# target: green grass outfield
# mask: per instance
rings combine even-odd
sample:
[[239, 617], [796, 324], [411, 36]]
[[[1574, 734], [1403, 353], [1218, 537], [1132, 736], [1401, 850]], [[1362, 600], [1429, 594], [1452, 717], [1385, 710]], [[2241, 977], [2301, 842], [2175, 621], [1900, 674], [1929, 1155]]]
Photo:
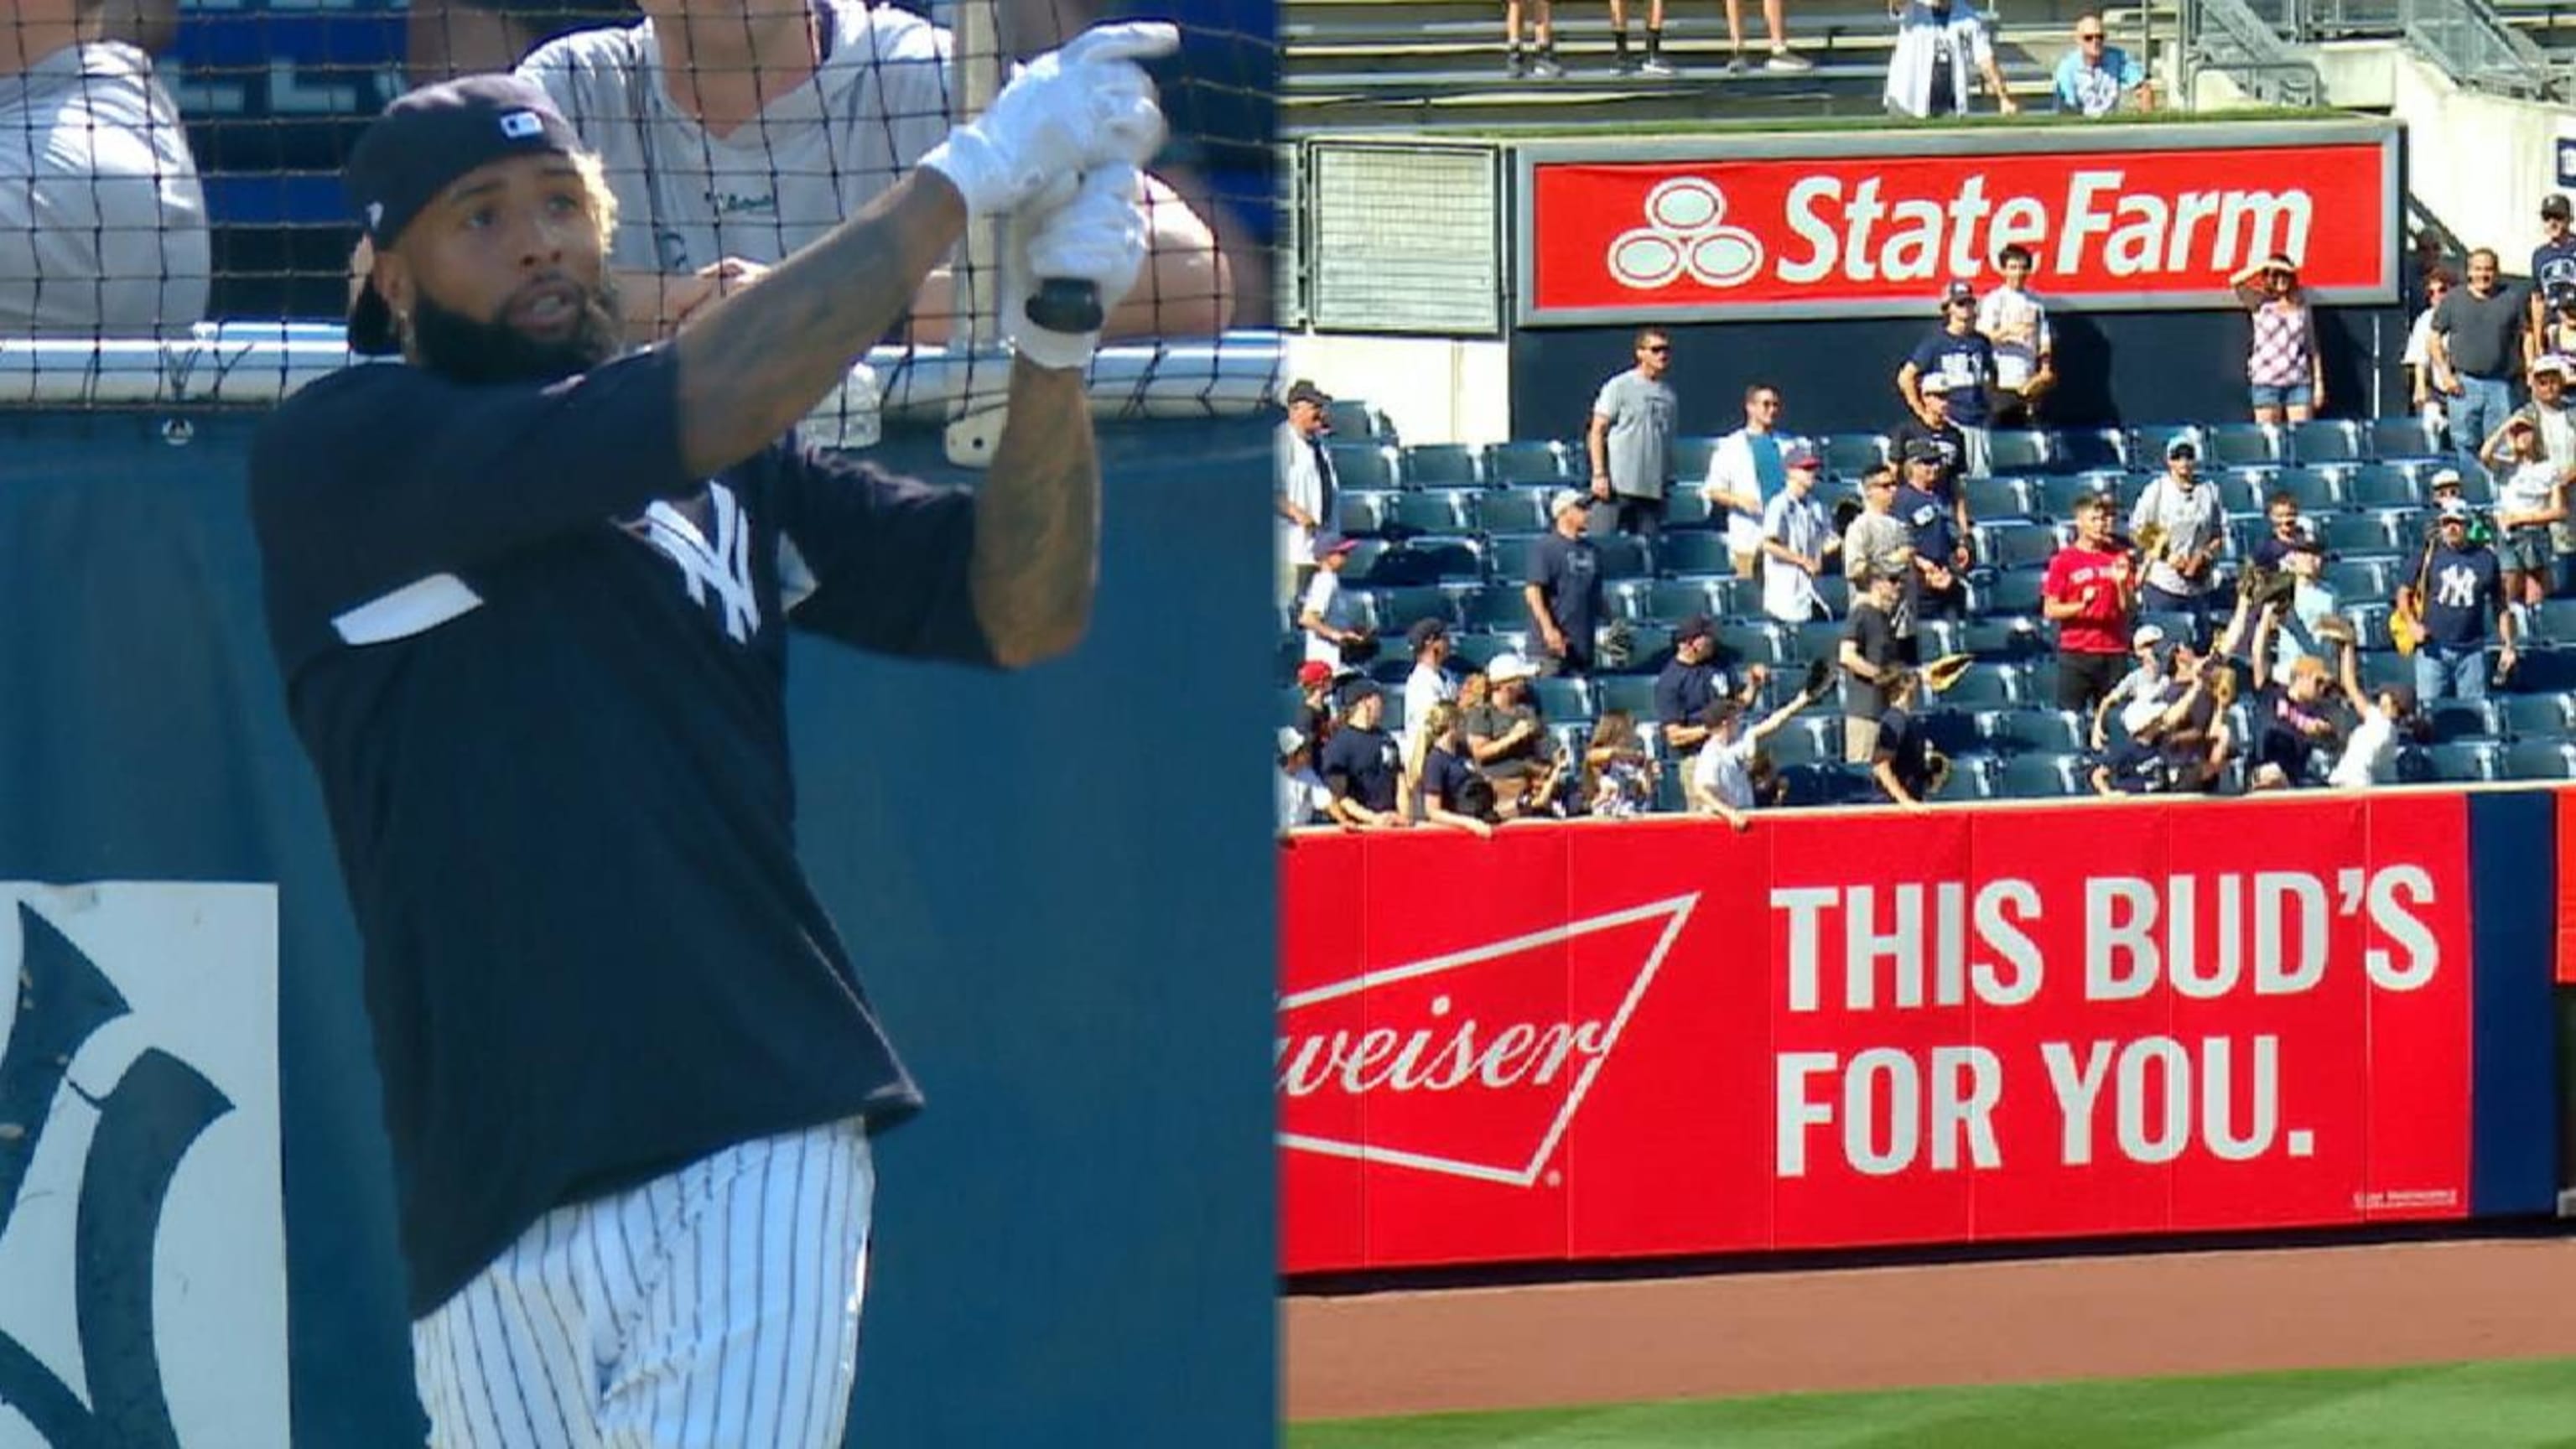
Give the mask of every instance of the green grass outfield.
[[2289, 1449], [2576, 1449], [2576, 1358], [2385, 1369], [1664, 1402], [1549, 1410], [1314, 1422], [1290, 1425], [1284, 1442], [1293, 1449], [1863, 1449]]

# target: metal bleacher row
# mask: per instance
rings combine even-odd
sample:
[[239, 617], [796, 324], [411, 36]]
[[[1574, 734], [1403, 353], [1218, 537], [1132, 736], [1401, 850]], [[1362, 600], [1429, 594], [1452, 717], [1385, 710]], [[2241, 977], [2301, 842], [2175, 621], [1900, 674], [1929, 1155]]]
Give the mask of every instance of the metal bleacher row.
[[[2265, 532], [2264, 501], [2277, 490], [2293, 493], [2329, 551], [2326, 579], [2360, 636], [2364, 682], [2412, 683], [2410, 664], [2389, 643], [2389, 602], [2424, 535], [2428, 477], [2451, 460], [2412, 418], [2369, 422], [2325, 420], [2274, 431], [2248, 424], [1996, 432], [1991, 474], [1965, 482], [1974, 527], [1969, 618], [1923, 623], [1922, 658], [1967, 650], [1978, 661], [1931, 712], [1932, 739], [1954, 761], [1950, 798], [2034, 798], [2086, 792], [2087, 722], [2055, 708], [2054, 634], [2038, 617], [2044, 566], [2070, 532], [2075, 499], [2109, 490], [2126, 510], [2158, 469], [2165, 440], [2187, 430], [2201, 441], [2203, 478], [2220, 489], [2238, 558]], [[1521, 589], [1528, 545], [1546, 528], [1546, 495], [1584, 473], [1582, 444], [1547, 440], [1406, 446], [1365, 403], [1336, 402], [1331, 433], [1340, 531], [1361, 541], [1342, 576], [1383, 645], [1368, 674], [1395, 686], [1412, 668], [1405, 630], [1425, 616], [1450, 623], [1460, 670], [1532, 645]], [[1681, 438], [1664, 534], [1651, 544], [1625, 537], [1600, 541], [1608, 614], [1628, 624], [1633, 643], [1626, 669], [1538, 682], [1538, 707], [1563, 746], [1579, 746], [1602, 711], [1616, 708], [1650, 724], [1654, 676], [1669, 659], [1671, 626], [1694, 612], [1719, 621], [1720, 660], [1733, 668], [1762, 662], [1786, 679], [1835, 651], [1848, 592], [1838, 574], [1819, 580], [1837, 619], [1790, 626], [1761, 614], [1758, 580], [1738, 577], [1698, 488], [1716, 438]], [[2428, 711], [2426, 743], [2403, 752], [2394, 778], [2459, 782], [2576, 778], [2576, 646], [2576, 598], [2544, 604], [2509, 689], [2484, 702], [2446, 702]], [[1829, 803], [1854, 787], [1840, 759], [1839, 703], [1824, 700], [1770, 742], [1796, 801]], [[1819, 495], [1831, 506], [1887, 451], [1883, 435], [1841, 434], [1815, 440], [1827, 469]], [[1303, 648], [1292, 627], [1281, 648], [1283, 688]], [[2490, 502], [2491, 484], [2472, 469], [2463, 490], [2474, 505]], [[1679, 782], [1666, 770], [1664, 805], [1680, 808]], [[1399, 691], [1388, 692], [1390, 728], [1400, 723]], [[2251, 724], [2238, 704], [2238, 740]]]

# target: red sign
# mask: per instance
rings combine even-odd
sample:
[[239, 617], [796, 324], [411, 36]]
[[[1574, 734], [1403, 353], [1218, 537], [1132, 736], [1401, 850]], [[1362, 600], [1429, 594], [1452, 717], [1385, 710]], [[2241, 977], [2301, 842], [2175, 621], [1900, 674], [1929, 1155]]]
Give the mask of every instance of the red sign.
[[2384, 300], [2395, 295], [2397, 178], [2390, 138], [2277, 144], [2103, 150], [2104, 134], [2067, 132], [2066, 150], [1926, 155], [1889, 153], [1637, 162], [1532, 160], [1525, 185], [1526, 321], [1577, 322], [1696, 317], [1698, 308], [1771, 309], [1782, 315], [1932, 313], [1939, 290], [1954, 277], [1988, 284], [1998, 250], [2016, 242], [2036, 254], [2033, 289], [2048, 300], [2137, 307], [2231, 305], [2230, 274], [2277, 252], [2298, 260], [2307, 289], [2325, 301]]
[[1762, 818], [1748, 834], [1681, 819], [1612, 826], [1516, 826], [1489, 843], [1439, 830], [1298, 837], [1287, 854], [1278, 1045], [1287, 1271], [2338, 1224], [2466, 1215], [2470, 1118], [2470, 999], [2465, 800], [2451, 795], [2305, 801]]

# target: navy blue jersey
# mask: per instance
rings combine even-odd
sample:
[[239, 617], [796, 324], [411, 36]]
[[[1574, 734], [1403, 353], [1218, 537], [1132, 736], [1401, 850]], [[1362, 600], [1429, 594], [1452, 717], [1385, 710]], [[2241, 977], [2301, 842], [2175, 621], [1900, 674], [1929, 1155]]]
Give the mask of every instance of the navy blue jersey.
[[1919, 375], [1940, 374], [1948, 380], [1949, 415], [1952, 421], [1964, 427], [1984, 426], [1991, 412], [1985, 389], [1994, 382], [1996, 374], [1993, 346], [1983, 334], [1973, 331], [1961, 335], [1941, 326], [1925, 337], [1912, 351], [1909, 358]]
[[2448, 647], [2483, 644], [2500, 595], [2500, 564], [2493, 550], [2473, 545], [2463, 551], [2435, 547], [2424, 569], [2421, 606], [2426, 639]]
[[1351, 799], [1371, 811], [1384, 812], [1396, 809], [1401, 761], [1394, 740], [1381, 729], [1363, 729], [1346, 724], [1326, 742], [1319, 760], [1319, 773], [1337, 797]]
[[1948, 568], [1959, 543], [1953, 509], [1949, 502], [1933, 493], [1908, 484], [1899, 488], [1892, 503], [1891, 512], [1909, 527], [1917, 555]]
[[1668, 662], [1657, 678], [1653, 691], [1657, 724], [1663, 725], [1693, 726], [1700, 724], [1708, 707], [1725, 688], [1724, 677], [1713, 663], [1693, 665], [1676, 658]]
[[1580, 660], [1590, 659], [1595, 631], [1602, 617], [1603, 586], [1595, 544], [1587, 537], [1568, 538], [1551, 532], [1536, 539], [1531, 546], [1527, 582], [1538, 586], [1558, 627], [1567, 638], [1569, 651]]
[[888, 1126], [920, 1104], [797, 860], [784, 697], [787, 622], [882, 652], [987, 662], [968, 589], [973, 500], [778, 443], [711, 480], [682, 472], [675, 359], [655, 350], [554, 385], [464, 386], [411, 366], [361, 366], [309, 385], [267, 420], [252, 450], [251, 490], [270, 632], [294, 725], [318, 775], [362, 941], [414, 1318], [433, 1310], [547, 1210], [642, 1182], [727, 1144], [855, 1115]]
[[1435, 744], [1424, 752], [1422, 773], [1416, 789], [1417, 802], [1427, 800], [1452, 813], [1466, 813], [1460, 803], [1462, 791], [1476, 776], [1473, 765], [1462, 755]]

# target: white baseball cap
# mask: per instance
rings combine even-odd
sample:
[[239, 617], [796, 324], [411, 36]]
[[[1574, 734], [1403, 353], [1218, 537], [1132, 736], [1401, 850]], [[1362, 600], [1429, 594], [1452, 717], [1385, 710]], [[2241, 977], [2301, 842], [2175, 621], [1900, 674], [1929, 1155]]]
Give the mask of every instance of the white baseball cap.
[[1518, 654], [1506, 652], [1493, 657], [1486, 666], [1486, 673], [1492, 683], [1498, 684], [1536, 677], [1537, 671], [1535, 666]]

